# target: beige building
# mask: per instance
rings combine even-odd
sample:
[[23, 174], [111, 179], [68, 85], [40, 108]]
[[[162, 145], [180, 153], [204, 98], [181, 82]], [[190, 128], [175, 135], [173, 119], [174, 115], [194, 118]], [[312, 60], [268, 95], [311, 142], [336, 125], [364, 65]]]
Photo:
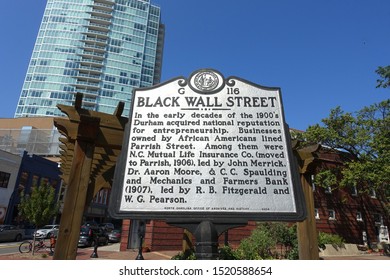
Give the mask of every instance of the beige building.
[[52, 129], [54, 126], [54, 118], [52, 117], [22, 117], [20, 118], [4, 118], [0, 119], [0, 129], [19, 129], [24, 126], [31, 126], [36, 128], [37, 129]]
[[[24, 151], [28, 151], [28, 154], [40, 156], [49, 160], [60, 163], [60, 146], [59, 138], [61, 135], [54, 125], [54, 117], [23, 117], [19, 118], [0, 119], [0, 149], [11, 156], [21, 157]], [[99, 222], [106, 221], [110, 219], [107, 212], [108, 199], [110, 190], [104, 189], [100, 191], [89, 205], [84, 214], [86, 220], [95, 220]], [[63, 201], [66, 194], [66, 185], [62, 183], [59, 192], [59, 200]], [[7, 196], [5, 205], [7, 205], [11, 196]], [[4, 205], [0, 202], [0, 208]], [[2, 210], [0, 209], [0, 216]]]
[[25, 150], [32, 154], [38, 155], [47, 159], [58, 162], [60, 153], [59, 150], [59, 140], [60, 134], [54, 126], [53, 117], [24, 117], [20, 118], [9, 118], [0, 119], [0, 150], [6, 151], [12, 154], [22, 155]]

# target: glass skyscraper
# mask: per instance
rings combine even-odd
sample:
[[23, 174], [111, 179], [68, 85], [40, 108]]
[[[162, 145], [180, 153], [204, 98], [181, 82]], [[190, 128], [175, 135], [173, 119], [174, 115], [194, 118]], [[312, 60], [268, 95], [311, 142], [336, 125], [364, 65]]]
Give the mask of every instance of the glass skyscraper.
[[83, 93], [83, 108], [90, 110], [112, 114], [120, 101], [125, 101], [125, 108], [123, 115], [127, 117], [129, 113], [131, 92], [133, 88], [146, 87], [160, 82], [161, 72], [164, 35], [164, 26], [161, 22], [160, 15], [160, 8], [150, 3], [150, 0], [48, 0], [34, 48], [17, 107], [14, 117], [39, 116], [58, 116], [62, 113], [56, 108], [57, 104], [73, 105], [76, 92]]

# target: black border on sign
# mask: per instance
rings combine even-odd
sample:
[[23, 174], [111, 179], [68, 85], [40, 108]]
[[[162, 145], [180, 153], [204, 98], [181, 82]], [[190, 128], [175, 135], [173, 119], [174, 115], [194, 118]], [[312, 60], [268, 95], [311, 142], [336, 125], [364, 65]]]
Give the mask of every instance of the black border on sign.
[[[152, 219], [165, 220], [184, 220], [188, 221], [211, 220], [218, 220], [235, 219], [257, 221], [302, 221], [306, 218], [307, 214], [305, 201], [300, 179], [297, 160], [293, 155], [291, 141], [290, 137], [284, 136], [287, 148], [287, 154], [290, 164], [290, 170], [292, 177], [292, 181], [296, 208], [296, 212], [230, 212], [228, 211], [224, 212], [204, 211], [200, 212], [190, 211], [176, 211], [172, 210], [168, 211], [121, 211], [120, 207], [123, 189], [123, 181], [126, 169], [127, 154], [129, 146], [130, 128], [132, 121], [132, 112], [134, 108], [136, 92], [149, 90], [153, 88], [157, 88], [177, 80], [180, 86], [188, 86], [186, 78], [182, 77], [177, 77], [166, 82], [147, 88], [133, 89], [132, 96], [132, 109], [129, 114], [129, 120], [125, 128], [122, 149], [117, 161], [113, 181], [108, 210], [111, 217], [118, 219], [137, 219], [148, 220]], [[226, 84], [230, 86], [234, 86], [234, 79], [255, 87], [267, 90], [278, 90], [281, 105], [281, 112], [283, 119], [286, 135], [289, 131], [289, 128], [285, 121], [283, 105], [280, 88], [276, 87], [269, 87], [261, 86], [237, 77], [232, 76], [225, 79]], [[212, 71], [219, 72], [212, 69], [200, 69], [191, 74], [190, 78], [196, 73], [202, 71]]]

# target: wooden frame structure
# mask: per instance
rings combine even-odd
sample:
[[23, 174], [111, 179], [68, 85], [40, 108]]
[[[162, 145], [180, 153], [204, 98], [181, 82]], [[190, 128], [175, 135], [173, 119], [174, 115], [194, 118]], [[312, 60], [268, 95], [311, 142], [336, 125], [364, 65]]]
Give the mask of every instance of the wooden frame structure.
[[67, 187], [66, 199], [65, 199], [56, 248], [54, 258], [58, 260], [75, 260], [76, 258], [79, 235], [82, 218], [85, 208], [100, 189], [105, 188], [111, 188], [117, 158], [121, 152], [124, 130], [128, 119], [121, 116], [124, 106], [123, 102], [119, 103], [113, 115], [88, 110], [81, 108], [83, 94], [77, 93], [74, 107], [65, 105], [56, 105], [60, 110], [68, 116], [68, 118], [55, 118], [54, 123], [57, 128], [64, 137], [60, 139], [61, 143], [61, 169], [63, 182]]
[[[57, 128], [64, 137], [60, 139], [61, 143], [61, 177], [66, 185], [67, 190], [54, 257], [57, 260], [76, 260], [80, 228], [84, 211], [98, 191], [103, 188], [111, 188], [117, 159], [121, 152], [125, 126], [129, 119], [121, 116], [124, 106], [123, 102], [119, 103], [113, 115], [91, 111], [81, 108], [83, 94], [77, 93], [74, 107], [65, 105], [56, 105], [69, 118], [55, 118], [54, 123]], [[318, 259], [317, 234], [312, 215], [308, 215], [306, 219], [298, 224], [298, 235], [300, 259]], [[314, 209], [313, 196], [310, 190], [310, 185], [305, 175], [313, 164], [318, 147], [312, 147], [296, 150], [296, 142], [292, 147], [298, 161], [303, 189], [308, 213], [312, 213]]]
[[317, 144], [300, 149], [297, 149], [298, 141], [293, 141], [293, 150], [298, 161], [299, 170], [306, 208], [308, 214], [305, 220], [301, 222], [297, 222], [297, 233], [299, 252], [299, 260], [319, 260], [318, 240], [315, 217], [314, 216], [314, 198], [310, 182], [308, 176], [315, 166], [317, 157], [316, 153], [319, 149], [321, 145]]

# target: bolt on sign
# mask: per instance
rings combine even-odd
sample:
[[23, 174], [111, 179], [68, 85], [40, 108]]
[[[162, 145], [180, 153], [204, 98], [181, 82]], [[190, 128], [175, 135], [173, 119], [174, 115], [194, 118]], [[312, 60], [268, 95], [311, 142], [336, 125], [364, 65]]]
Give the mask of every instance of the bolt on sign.
[[297, 167], [293, 158], [288, 127], [285, 122], [280, 89], [260, 86], [236, 77], [224, 78], [221, 73], [212, 69], [201, 69], [191, 74], [189, 78], [179, 77], [153, 87], [134, 90], [129, 121], [126, 128], [122, 152], [116, 167], [110, 207], [111, 216], [119, 218], [157, 219], [185, 217], [198, 218], [244, 218], [252, 220], [303, 220], [306, 214]]

